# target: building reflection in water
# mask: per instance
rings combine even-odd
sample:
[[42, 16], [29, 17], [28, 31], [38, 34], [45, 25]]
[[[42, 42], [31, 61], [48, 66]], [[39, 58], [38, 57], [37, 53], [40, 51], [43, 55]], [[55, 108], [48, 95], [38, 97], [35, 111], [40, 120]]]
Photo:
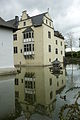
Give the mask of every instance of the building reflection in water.
[[15, 82], [15, 96], [18, 100], [20, 103], [22, 107], [22, 109], [27, 119], [28, 119], [34, 115], [35, 118], [35, 113], [46, 115], [46, 116], [51, 117], [51, 112], [54, 111], [55, 107], [55, 105], [56, 105], [54, 101], [56, 100], [56, 92], [58, 91], [65, 86], [66, 82], [65, 79], [65, 71], [66, 70], [62, 69], [62, 74], [56, 76], [56, 75], [51, 74], [50, 69], [49, 71], [49, 67], [24, 67], [21, 69], [21, 73], [16, 75]]
[[13, 113], [14, 113], [15, 109], [15, 97], [14, 82], [15, 76], [0, 76], [0, 120], [5, 119], [3, 118], [7, 118], [7, 116], [8, 116]]

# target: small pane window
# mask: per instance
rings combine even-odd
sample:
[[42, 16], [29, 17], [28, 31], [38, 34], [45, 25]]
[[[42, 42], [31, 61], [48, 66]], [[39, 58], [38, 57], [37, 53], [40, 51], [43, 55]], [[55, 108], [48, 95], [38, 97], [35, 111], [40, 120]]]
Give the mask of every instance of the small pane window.
[[19, 83], [19, 82], [18, 78], [15, 78], [15, 85], [18, 85]]
[[49, 45], [49, 52], [51, 52], [51, 45]]
[[46, 20], [46, 25], [48, 22], [46, 18]]
[[55, 52], [57, 55], [58, 53], [58, 49], [56, 47]]
[[21, 52], [22, 54], [22, 50], [21, 48]]
[[34, 33], [32, 31], [32, 38], [34, 38]]
[[49, 22], [49, 23], [51, 27], [51, 22]]
[[49, 62], [51, 62], [51, 58], [49, 58]]
[[52, 84], [52, 78], [49, 79], [50, 83], [50, 87]]
[[61, 47], [62, 45], [62, 40], [61, 42]]
[[16, 41], [17, 39], [17, 34], [14, 34], [13, 36], [13, 40]]
[[48, 38], [51, 38], [51, 33], [52, 32], [48, 31]]
[[26, 33], [26, 38], [28, 38], [28, 33]]
[[58, 43], [56, 39], [56, 41], [56, 46]]
[[53, 96], [53, 92], [51, 90], [50, 94], [50, 98], [51, 100]]
[[17, 47], [14, 47], [14, 54], [18, 53], [18, 51]]
[[24, 52], [26, 52], [26, 45], [24, 45]]
[[31, 38], [31, 33], [29, 31], [29, 38]]
[[61, 54], [62, 56], [62, 52], [61, 50]]
[[57, 87], [59, 87], [59, 82], [57, 80]]
[[26, 22], [23, 22], [23, 26], [26, 26]]
[[62, 83], [63, 85], [63, 81], [62, 79]]
[[32, 44], [32, 49], [34, 52], [34, 44]]
[[24, 40], [26, 37], [25, 32], [23, 35]]

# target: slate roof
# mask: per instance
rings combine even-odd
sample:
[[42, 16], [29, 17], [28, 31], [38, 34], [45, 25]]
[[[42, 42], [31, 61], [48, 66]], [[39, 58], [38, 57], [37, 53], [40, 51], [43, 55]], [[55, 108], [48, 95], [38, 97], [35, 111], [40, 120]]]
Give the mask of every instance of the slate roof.
[[43, 21], [43, 19], [44, 15], [48, 12], [43, 13], [35, 16], [33, 16], [31, 17], [32, 23], [35, 27], [42, 25]]
[[27, 27], [23, 32], [23, 33], [32, 31], [34, 30], [30, 27]]
[[18, 28], [19, 18], [18, 16], [15, 16], [15, 19], [13, 19], [6, 22], [8, 23], [14, 27], [14, 28]]
[[58, 37], [62, 39], [64, 39], [64, 36], [58, 31], [54, 31], [54, 36]]
[[4, 28], [14, 29], [14, 27], [10, 24], [8, 23], [0, 17], [0, 27], [6, 27]]
[[[49, 13], [47, 12], [34, 16], [30, 17], [28, 15], [28, 19], [31, 19], [32, 23], [32, 24], [34, 27], [41, 26], [43, 22], [43, 18], [46, 13]], [[18, 16], [15, 17], [17, 18], [7, 21], [7, 23], [11, 24], [13, 27], [18, 28], [18, 22], [19, 24]], [[21, 19], [21, 21], [22, 21], [22, 20]]]

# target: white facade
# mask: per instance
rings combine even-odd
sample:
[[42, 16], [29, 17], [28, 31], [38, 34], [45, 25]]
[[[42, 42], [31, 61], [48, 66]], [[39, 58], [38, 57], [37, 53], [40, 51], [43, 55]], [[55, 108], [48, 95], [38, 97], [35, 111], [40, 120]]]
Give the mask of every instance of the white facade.
[[14, 67], [13, 54], [13, 33], [12, 29], [4, 28], [0, 27], [0, 68], [13, 68]]

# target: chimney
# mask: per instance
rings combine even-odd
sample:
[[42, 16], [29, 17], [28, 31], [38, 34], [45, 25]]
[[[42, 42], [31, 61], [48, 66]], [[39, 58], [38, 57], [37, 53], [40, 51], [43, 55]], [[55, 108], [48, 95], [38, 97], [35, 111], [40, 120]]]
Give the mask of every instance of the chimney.
[[18, 28], [19, 22], [19, 17], [17, 16], [15, 16], [15, 20], [14, 24], [13, 24], [15, 28]]
[[19, 17], [17, 16], [15, 16], [15, 21], [18, 22], [19, 22]]

